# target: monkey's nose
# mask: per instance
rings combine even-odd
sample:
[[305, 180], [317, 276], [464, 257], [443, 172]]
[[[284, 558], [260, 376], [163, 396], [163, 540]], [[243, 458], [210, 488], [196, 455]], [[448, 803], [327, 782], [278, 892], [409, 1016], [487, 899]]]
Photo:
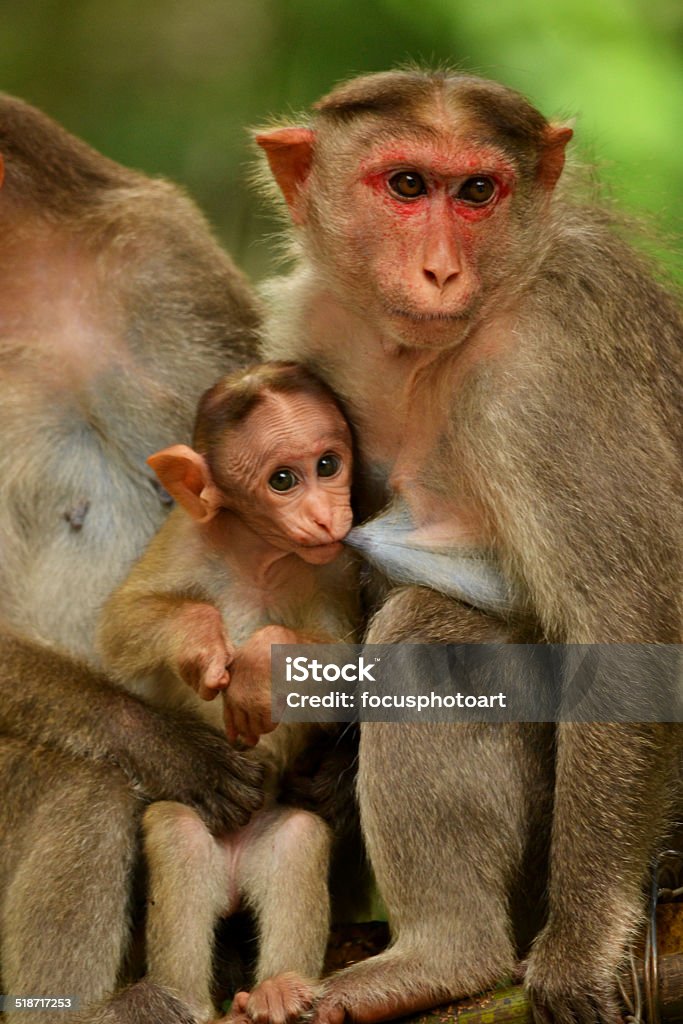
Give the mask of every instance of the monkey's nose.
[[312, 507], [309, 512], [311, 524], [319, 531], [325, 534], [327, 538], [332, 538], [333, 532], [333, 516], [330, 510], [319, 507]]
[[450, 283], [456, 280], [459, 273], [459, 269], [453, 269], [452, 266], [445, 265], [443, 266], [423, 267], [423, 273], [428, 282], [442, 291]]
[[462, 258], [455, 240], [447, 223], [443, 219], [439, 219], [432, 224], [428, 233], [427, 242], [421, 256], [422, 270], [424, 277], [428, 284], [442, 291], [449, 285], [456, 281], [462, 269]]
[[314, 518], [314, 523], [321, 536], [320, 542], [324, 543], [341, 541], [351, 527], [351, 520], [349, 516], [348, 524], [345, 518], [331, 516], [327, 517]]

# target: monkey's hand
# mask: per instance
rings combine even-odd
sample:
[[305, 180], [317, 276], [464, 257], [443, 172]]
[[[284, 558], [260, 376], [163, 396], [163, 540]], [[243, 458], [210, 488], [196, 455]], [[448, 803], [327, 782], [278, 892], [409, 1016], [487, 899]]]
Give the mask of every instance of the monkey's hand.
[[617, 999], [616, 978], [617, 964], [609, 964], [607, 957], [577, 956], [576, 949], [564, 951], [561, 943], [555, 942], [547, 927], [536, 941], [526, 969], [525, 985], [531, 1004], [535, 1024], [620, 1024], [622, 1017]]
[[[128, 777], [133, 785], [147, 800], [175, 800], [192, 806], [201, 814], [212, 832], [217, 833], [243, 825], [262, 802], [261, 769], [250, 760], [234, 751], [222, 733], [210, 727], [191, 711], [159, 709], [81, 663], [53, 649], [5, 632], [0, 638], [1, 682], [21, 680], [21, 685], [3, 685], [0, 706], [0, 731], [32, 743], [60, 750], [76, 756], [116, 764]], [[49, 683], [50, 699], [46, 701], [46, 687]]]
[[227, 636], [222, 616], [217, 608], [207, 603], [188, 602], [174, 613], [172, 626], [174, 637], [172, 660], [177, 673], [202, 699], [210, 701], [228, 687], [230, 680], [229, 667], [234, 655], [234, 649]]
[[283, 626], [265, 626], [256, 631], [236, 652], [230, 667], [231, 680], [229, 688], [224, 695], [224, 720], [227, 737], [234, 743], [239, 736], [247, 745], [255, 745], [261, 735], [273, 731], [275, 727], [271, 717], [271, 644], [301, 643], [299, 635]]
[[[193, 713], [180, 710], [158, 712], [145, 706], [141, 719], [131, 727], [138, 733], [135, 746], [141, 753], [133, 768], [137, 783], [147, 798], [154, 800], [175, 800], [195, 808], [213, 834], [220, 834], [244, 825], [263, 802], [261, 767], [232, 748], [223, 735], [203, 722]], [[145, 733], [148, 729], [149, 734], [145, 743]]]

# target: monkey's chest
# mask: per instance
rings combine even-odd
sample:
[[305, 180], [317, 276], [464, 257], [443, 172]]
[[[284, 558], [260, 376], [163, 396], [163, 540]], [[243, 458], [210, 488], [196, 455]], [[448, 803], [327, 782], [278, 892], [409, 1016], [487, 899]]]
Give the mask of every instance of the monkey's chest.
[[248, 579], [233, 580], [230, 588], [221, 594], [218, 603], [232, 642], [236, 646], [243, 644], [256, 630], [269, 625], [281, 625], [295, 630], [300, 624], [299, 607], [306, 602], [308, 591], [305, 580], [297, 578], [286, 587], [282, 585], [272, 586], [261, 586]]
[[[430, 373], [415, 381], [407, 393], [391, 436], [387, 424], [377, 424], [375, 431], [369, 430], [363, 453], [367, 468], [365, 478], [376, 491], [368, 505], [373, 512], [389, 503], [398, 504], [406, 510], [416, 530], [416, 542], [426, 548], [453, 549], [487, 546], [490, 542], [481, 509], [472, 496], [466, 467], [452, 423], [448, 392], [454, 385], [446, 366], [441, 373]], [[368, 419], [374, 418], [372, 407], [365, 407]]]

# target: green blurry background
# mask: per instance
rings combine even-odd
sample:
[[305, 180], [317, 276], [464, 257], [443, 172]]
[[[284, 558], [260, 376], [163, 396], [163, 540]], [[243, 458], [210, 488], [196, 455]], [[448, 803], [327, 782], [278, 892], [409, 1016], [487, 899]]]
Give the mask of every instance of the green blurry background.
[[123, 163], [182, 182], [203, 208], [241, 265], [257, 278], [273, 269], [271, 234], [275, 226], [246, 182], [251, 153], [245, 128], [278, 113], [305, 108], [340, 78], [406, 61], [448, 62], [499, 80], [528, 94], [546, 115], [576, 116], [576, 141], [584, 158], [597, 162], [610, 191], [634, 211], [651, 213], [662, 230], [679, 235], [683, 217], [676, 201], [683, 181], [682, 98], [683, 4], [678, 0], [276, 0], [0, 0], [0, 87], [38, 105], [108, 155]]

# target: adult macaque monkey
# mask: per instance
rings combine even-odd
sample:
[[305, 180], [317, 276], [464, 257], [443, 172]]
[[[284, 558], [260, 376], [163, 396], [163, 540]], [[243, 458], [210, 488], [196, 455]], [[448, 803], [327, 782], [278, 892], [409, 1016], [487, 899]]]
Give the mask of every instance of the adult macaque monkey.
[[[680, 320], [672, 298], [619, 235], [606, 212], [573, 196], [560, 179], [571, 129], [549, 123], [522, 96], [491, 82], [455, 74], [406, 71], [371, 75], [344, 83], [319, 102], [307, 127], [285, 125], [256, 134], [291, 214], [299, 263], [290, 277], [273, 285], [267, 357], [304, 360], [339, 393], [357, 430], [365, 476], [381, 474], [406, 505], [422, 538], [494, 554], [536, 623], [537, 636], [557, 643], [681, 641], [681, 397]], [[395, 938], [388, 952], [332, 977], [317, 1012], [323, 1024], [382, 1020], [488, 987], [514, 969], [510, 908], [529, 848], [542, 849], [545, 831], [532, 823], [531, 811], [546, 806], [550, 848], [547, 917], [529, 952], [525, 981], [538, 1019], [583, 1023], [618, 1020], [614, 974], [643, 915], [642, 887], [651, 855], [668, 828], [676, 795], [681, 733], [676, 726], [558, 725], [554, 758], [539, 727], [447, 727], [378, 724], [362, 726], [359, 789], [363, 830]], [[370, 627], [369, 640], [462, 641], [500, 637], [503, 624], [433, 592], [409, 587], [392, 594]], [[639, 671], [596, 678], [593, 694], [597, 703], [613, 689], [640, 686]]]
[[[214, 928], [219, 917], [233, 913], [242, 898], [255, 912], [260, 936], [254, 991], [238, 993], [235, 1004], [252, 1020], [284, 1024], [311, 1007], [329, 933], [330, 830], [318, 815], [276, 803], [283, 774], [294, 769], [316, 731], [312, 726], [282, 724], [275, 729], [270, 719], [270, 644], [352, 640], [359, 620], [355, 561], [340, 543], [351, 526], [352, 441], [349, 428], [331, 390], [297, 364], [275, 362], [223, 378], [200, 400], [192, 447], [175, 444], [147, 460], [179, 505], [102, 612], [100, 639], [106, 665], [118, 679], [143, 688], [159, 705], [191, 705], [219, 728], [225, 720], [229, 736], [257, 744], [253, 756], [266, 767], [267, 807], [238, 832], [214, 839], [196, 812], [180, 803], [155, 803], [145, 812], [144, 827], [150, 896], [147, 918], [147, 969], [150, 980], [179, 994], [201, 1021], [212, 1018], [211, 987]], [[212, 700], [223, 690], [224, 702]]]
[[[0, 956], [5, 994], [79, 996], [82, 1008], [111, 994], [128, 944], [132, 877], [138, 821], [146, 799], [176, 799], [193, 805], [216, 831], [243, 823], [259, 801], [257, 772], [221, 736], [190, 715], [153, 709], [68, 655], [94, 660], [94, 629], [99, 607], [167, 514], [169, 502], [144, 462], [148, 453], [174, 440], [189, 438], [197, 398], [221, 373], [252, 360], [258, 315], [247, 284], [215, 242], [200, 214], [173, 186], [127, 170], [102, 157], [25, 103], [3, 96], [0, 105], [0, 323], [0, 548], [0, 615], [11, 628], [0, 635], [0, 752], [3, 799], [0, 803]], [[139, 989], [112, 1013], [181, 1020], [169, 996]], [[66, 1020], [65, 1010], [36, 1014], [36, 1021]]]

